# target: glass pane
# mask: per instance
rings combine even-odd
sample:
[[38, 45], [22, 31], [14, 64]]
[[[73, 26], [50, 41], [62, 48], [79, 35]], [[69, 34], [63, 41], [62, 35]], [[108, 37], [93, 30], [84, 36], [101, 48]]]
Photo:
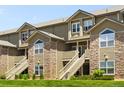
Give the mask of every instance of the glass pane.
[[35, 44], [44, 43], [40, 40], [38, 40]]
[[35, 74], [38, 75], [38, 71], [35, 70]]
[[43, 53], [43, 49], [39, 49], [39, 53]]
[[106, 42], [101, 42], [100, 45], [102, 47], [106, 47]]
[[38, 54], [38, 49], [36, 49], [35, 52], [35, 54]]
[[80, 24], [78, 22], [77, 27], [77, 32], [81, 31], [80, 30]]
[[87, 23], [88, 24], [87, 20], [85, 20], [84, 23], [85, 28], [87, 25], [88, 27]]
[[107, 35], [108, 41], [113, 40], [114, 40], [114, 33], [109, 34]]
[[73, 24], [72, 27], [72, 31], [75, 32], [76, 32], [76, 24]]
[[92, 26], [92, 20], [88, 20], [88, 26]]
[[106, 62], [100, 62], [100, 67], [106, 67]]
[[101, 33], [102, 34], [106, 34], [113, 33], [113, 31], [109, 30], [107, 30]]
[[106, 75], [106, 68], [102, 68], [99, 70], [103, 70]]
[[107, 62], [107, 67], [114, 67], [114, 62]]
[[106, 35], [101, 35], [100, 37], [100, 41], [106, 41]]
[[114, 68], [108, 68], [107, 70], [108, 74], [114, 74]]
[[108, 46], [114, 46], [114, 41], [108, 41]]

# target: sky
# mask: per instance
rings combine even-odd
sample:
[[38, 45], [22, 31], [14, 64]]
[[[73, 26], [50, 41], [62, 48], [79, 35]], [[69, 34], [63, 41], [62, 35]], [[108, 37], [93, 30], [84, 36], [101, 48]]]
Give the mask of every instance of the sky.
[[28, 6], [20, 5], [21, 6], [14, 5], [16, 6], [12, 5], [7, 6], [1, 5], [0, 8], [0, 31], [2, 31], [18, 27], [20, 27], [24, 22], [28, 22], [32, 24], [43, 22], [56, 19], [70, 16], [79, 9], [81, 9], [85, 11], [89, 12], [97, 10], [107, 8], [112, 6], [106, 5], [90, 5], [92, 6], [84, 5], [66, 5], [68, 6], [64, 5], [63, 6], [57, 5], [48, 5], [50, 6], [44, 5], [26, 5]]

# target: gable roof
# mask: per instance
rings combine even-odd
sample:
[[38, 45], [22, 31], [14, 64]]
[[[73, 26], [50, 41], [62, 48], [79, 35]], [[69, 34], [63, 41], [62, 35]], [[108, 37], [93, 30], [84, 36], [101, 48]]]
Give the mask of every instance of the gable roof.
[[11, 43], [7, 41], [1, 40], [0, 39], [0, 44], [1, 46], [5, 46], [14, 47], [15, 49], [16, 45], [14, 45]]
[[84, 11], [80, 9], [79, 10], [75, 12], [72, 16], [71, 16], [65, 21], [67, 22], [73, 18], [75, 16], [80, 13], [82, 13], [90, 16], [94, 16], [94, 15], [88, 12]]
[[124, 26], [124, 24], [120, 22], [107, 18], [105, 18], [102, 20], [93, 27], [86, 32], [87, 33], [91, 32], [92, 31], [97, 27], [103, 23], [105, 21], [109, 21], [120, 25]]
[[42, 27], [51, 25], [63, 23], [70, 17], [66, 17], [64, 18], [63, 18], [52, 20], [46, 22], [42, 22], [37, 24], [34, 24], [35, 27]]
[[113, 6], [108, 7], [110, 8], [105, 8], [100, 10], [92, 11], [91, 13], [95, 15], [100, 15], [113, 12], [120, 11], [124, 9], [124, 5], [115, 5]]
[[38, 34], [43, 34], [51, 38], [58, 39], [64, 41], [64, 38], [59, 37], [51, 33], [40, 30], [38, 30], [34, 32], [26, 41], [27, 43], [29, 39], [30, 40], [35, 34], [40, 33]]
[[35, 29], [36, 29], [36, 27], [26, 22], [21, 26], [21, 27], [17, 29], [17, 32], [21, 30], [23, 27], [27, 25]]
[[[117, 5], [119, 6], [116, 5], [108, 8], [107, 8], [99, 10], [98, 10], [91, 12], [90, 13], [79, 9], [77, 12], [75, 12], [72, 16], [77, 13], [80, 12], [86, 13], [90, 15], [95, 15], [96, 16], [108, 13], [113, 12], [124, 10], [124, 5]], [[68, 20], [70, 20], [68, 19], [72, 17], [67, 17], [63, 18], [57, 19], [51, 21], [39, 23], [37, 24], [32, 25], [37, 28], [38, 27], [40, 27], [52, 25], [62, 23], [64, 23]], [[4, 35], [14, 33], [16, 33], [19, 28], [15, 28], [13, 29], [2, 31], [1, 30], [0, 35]]]

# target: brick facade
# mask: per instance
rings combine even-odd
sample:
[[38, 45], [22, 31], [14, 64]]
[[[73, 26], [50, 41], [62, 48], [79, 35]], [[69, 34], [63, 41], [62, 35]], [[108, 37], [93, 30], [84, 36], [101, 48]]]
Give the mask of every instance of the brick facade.
[[92, 74], [94, 70], [99, 68], [99, 36], [97, 35], [91, 35], [90, 40], [90, 74]]
[[124, 80], [124, 32], [119, 32], [121, 33], [116, 33], [115, 44], [115, 78], [118, 79], [122, 79], [123, 78]]
[[[43, 59], [43, 65], [42, 63], [43, 67], [43, 71], [44, 79], [50, 80], [51, 79], [56, 79], [57, 75], [57, 41], [53, 40], [48, 41], [50, 42], [44, 42], [46, 41], [42, 39], [44, 38], [41, 39], [44, 41], [43, 57], [42, 61]], [[28, 55], [28, 60], [29, 64], [28, 71], [30, 76], [32, 76], [34, 74], [35, 66], [35, 64], [38, 62], [35, 62], [35, 57], [36, 57], [34, 53], [34, 45], [32, 42], [29, 46]]]

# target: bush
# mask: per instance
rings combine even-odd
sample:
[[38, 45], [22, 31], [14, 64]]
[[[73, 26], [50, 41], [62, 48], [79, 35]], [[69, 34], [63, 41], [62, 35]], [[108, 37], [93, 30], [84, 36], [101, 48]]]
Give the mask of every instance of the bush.
[[26, 80], [29, 79], [29, 75], [27, 74], [22, 74], [22, 79]]
[[96, 77], [94, 78], [99, 77], [103, 76], [104, 72], [105, 74], [104, 70], [102, 70], [96, 69], [93, 73], [93, 77]]
[[103, 75], [105, 76], [98, 77], [94, 77], [93, 80], [114, 80], [114, 76], [112, 75]]
[[0, 79], [6, 79], [6, 77], [7, 76], [4, 75], [0, 76]]
[[79, 76], [79, 79], [82, 80], [92, 80], [93, 76], [89, 75], [82, 75], [84, 76]]
[[73, 76], [69, 79], [72, 80], [92, 80], [92, 77], [94, 76], [88, 75], [85, 75], [81, 76]]
[[75, 76], [71, 76], [70, 79], [71, 80], [79, 80], [79, 77]]

